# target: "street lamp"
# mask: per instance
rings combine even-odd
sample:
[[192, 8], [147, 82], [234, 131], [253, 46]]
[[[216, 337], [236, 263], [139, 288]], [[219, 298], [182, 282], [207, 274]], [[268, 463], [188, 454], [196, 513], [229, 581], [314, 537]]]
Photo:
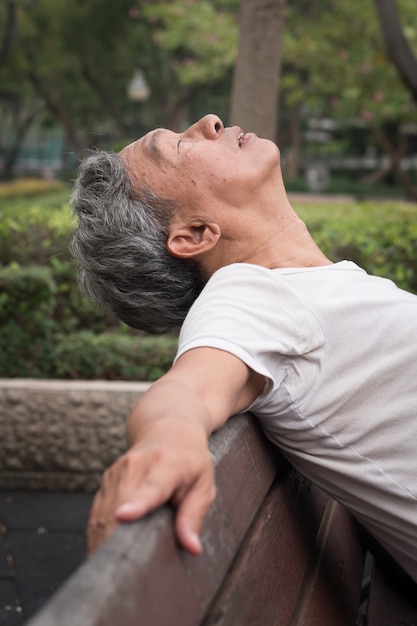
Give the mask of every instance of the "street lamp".
[[136, 135], [139, 135], [141, 130], [140, 117], [140, 110], [143, 103], [147, 101], [150, 95], [150, 89], [144, 75], [143, 71], [139, 69], [135, 69], [132, 77], [127, 86], [127, 94], [128, 98], [133, 104], [135, 108], [135, 113], [134, 126], [133, 130], [137, 131]]
[[129, 100], [133, 102], [137, 102], [142, 103], [146, 101], [150, 95], [150, 90], [144, 75], [143, 71], [139, 69], [135, 69], [132, 77], [128, 84], [127, 92]]

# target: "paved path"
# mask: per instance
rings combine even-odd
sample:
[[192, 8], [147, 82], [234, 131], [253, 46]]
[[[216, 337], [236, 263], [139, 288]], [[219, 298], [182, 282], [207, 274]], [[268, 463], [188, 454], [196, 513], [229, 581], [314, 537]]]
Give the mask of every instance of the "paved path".
[[81, 493], [0, 492], [0, 626], [20, 626], [37, 611], [57, 588], [85, 560], [85, 527], [93, 495]]

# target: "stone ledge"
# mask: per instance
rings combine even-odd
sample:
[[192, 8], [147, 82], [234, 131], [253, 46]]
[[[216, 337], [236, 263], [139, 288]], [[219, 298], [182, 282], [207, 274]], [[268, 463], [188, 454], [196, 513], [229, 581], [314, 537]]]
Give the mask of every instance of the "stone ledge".
[[82, 381], [15, 379], [0, 379], [0, 489], [71, 490], [84, 490], [91, 491], [97, 488], [101, 474], [125, 449], [125, 426], [126, 418], [137, 399], [149, 388], [149, 383], [114, 381]]

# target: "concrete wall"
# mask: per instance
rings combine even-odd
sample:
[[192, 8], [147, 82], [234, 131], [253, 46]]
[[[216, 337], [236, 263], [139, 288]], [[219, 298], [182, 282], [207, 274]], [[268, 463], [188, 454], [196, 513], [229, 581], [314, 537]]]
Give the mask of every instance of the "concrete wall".
[[93, 491], [97, 488], [102, 472], [125, 450], [125, 424], [127, 415], [138, 398], [149, 387], [148, 383], [115, 382], [111, 381], [46, 381], [27, 379], [0, 379], [0, 489], [73, 490]]

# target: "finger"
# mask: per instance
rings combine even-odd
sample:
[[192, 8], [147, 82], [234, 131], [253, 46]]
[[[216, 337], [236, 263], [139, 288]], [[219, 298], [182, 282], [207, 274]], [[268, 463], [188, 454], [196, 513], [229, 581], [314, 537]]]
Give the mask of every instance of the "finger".
[[106, 530], [109, 524], [104, 521], [105, 519], [102, 509], [100, 496], [97, 494], [93, 503], [87, 527], [87, 554], [90, 555], [94, 552], [103, 541], [106, 535]]
[[186, 550], [192, 554], [197, 555], [202, 553], [203, 549], [200, 536], [203, 523], [209, 509], [215, 498], [216, 491], [212, 481], [205, 480], [194, 486], [185, 496], [179, 505], [176, 520], [176, 532], [179, 542]]
[[139, 494], [138, 495], [132, 494], [129, 500], [123, 503], [117, 508], [115, 512], [115, 516], [118, 521], [133, 521], [142, 517], [149, 511], [149, 505], [147, 501], [144, 497]]
[[87, 530], [87, 555], [90, 556], [92, 555], [116, 528], [117, 524], [116, 522], [103, 524], [98, 523], [94, 526], [89, 526]]
[[128, 498], [118, 506], [115, 512], [116, 519], [119, 521], [132, 521], [142, 517], [152, 510], [165, 503], [170, 499], [178, 485], [179, 480], [176, 471], [170, 466], [164, 467], [150, 467], [148, 474], [143, 480], [140, 486], [131, 493]]
[[99, 546], [115, 528], [116, 522], [114, 512], [117, 505], [117, 498], [118, 476], [116, 471], [115, 473], [111, 467], [103, 475], [100, 488], [96, 494], [91, 509], [87, 529], [87, 549], [89, 554], [96, 550]]

